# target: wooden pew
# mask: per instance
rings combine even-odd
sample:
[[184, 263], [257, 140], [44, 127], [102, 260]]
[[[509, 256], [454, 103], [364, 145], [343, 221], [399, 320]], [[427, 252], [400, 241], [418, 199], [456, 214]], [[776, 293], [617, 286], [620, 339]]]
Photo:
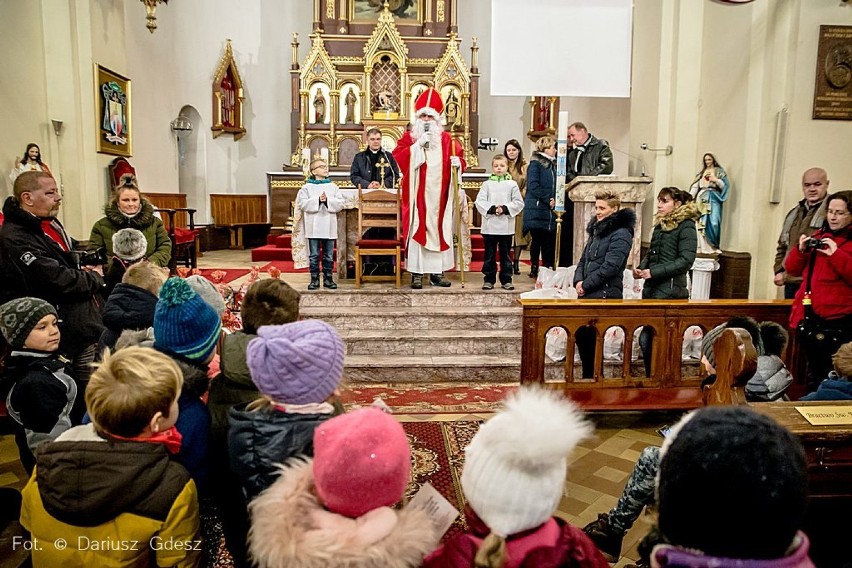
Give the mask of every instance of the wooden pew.
[[716, 364], [716, 380], [712, 384], [703, 386], [702, 392], [704, 406], [717, 405], [746, 404], [745, 385], [754, 374], [757, 368], [757, 353], [751, 337], [745, 329], [739, 328], [728, 328], [719, 335], [713, 344], [713, 351]]
[[[684, 370], [682, 359], [683, 336], [686, 329], [696, 324], [706, 331], [736, 315], [748, 315], [759, 321], [775, 321], [786, 327], [791, 304], [788, 300], [520, 300], [523, 310], [521, 370], [521, 383], [545, 383], [545, 370], [548, 376], [547, 387], [561, 390], [588, 410], [694, 409], [702, 405], [701, 382], [706, 374], [701, 366], [696, 363]], [[574, 377], [574, 337], [578, 328], [589, 325], [597, 332], [594, 378]], [[608, 327], [622, 327], [625, 335], [620, 374], [614, 377], [604, 377], [603, 338]], [[638, 326], [649, 326], [654, 332], [654, 343], [650, 378], [646, 376], [641, 364], [631, 362], [633, 336]], [[545, 365], [545, 347], [547, 331], [560, 326], [568, 335], [565, 361], [556, 365]], [[785, 361], [789, 369], [795, 369], [796, 337], [792, 333]]]
[[247, 226], [272, 226], [268, 223], [267, 208], [267, 196], [256, 194], [210, 194], [211, 214], [214, 221], [214, 226], [228, 228], [230, 232], [230, 249], [243, 249], [243, 228]]
[[838, 406], [852, 410], [852, 401], [828, 401], [810, 402], [792, 401], [780, 402], [752, 403], [751, 408], [772, 418], [795, 434], [804, 445], [808, 470], [808, 483], [809, 503], [804, 522], [802, 527], [811, 541], [811, 557], [816, 566], [847, 566], [850, 558], [847, 524], [843, 521], [852, 509], [852, 425], [832, 426], [813, 426], [795, 408], [801, 406]]

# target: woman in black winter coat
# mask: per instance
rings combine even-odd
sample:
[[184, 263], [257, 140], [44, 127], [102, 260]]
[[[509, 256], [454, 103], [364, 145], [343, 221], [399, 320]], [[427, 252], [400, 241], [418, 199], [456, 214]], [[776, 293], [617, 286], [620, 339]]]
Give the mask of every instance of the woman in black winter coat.
[[556, 147], [554, 137], [544, 136], [536, 141], [536, 151], [527, 167], [526, 190], [523, 220], [523, 232], [530, 235], [530, 256], [531, 270], [529, 274], [530, 278], [537, 278], [540, 255], [544, 266], [554, 266], [556, 220], [553, 210], [555, 205], [556, 171], [555, 163]]
[[[675, 187], [666, 187], [660, 190], [657, 199], [657, 212], [648, 252], [633, 273], [634, 279], [646, 279], [642, 295], [643, 299], [688, 299], [687, 275], [696, 257], [697, 241], [696, 221], [701, 214], [690, 194]], [[649, 328], [643, 327], [639, 340], [643, 355], [646, 376], [651, 377], [652, 343], [653, 334]]]
[[[580, 299], [621, 299], [623, 295], [623, 275], [632, 246], [636, 218], [634, 210], [627, 208], [622, 209], [619, 197], [614, 192], [598, 192], [595, 196], [595, 216], [587, 226], [588, 239], [574, 274], [574, 285]], [[593, 377], [595, 334], [593, 328], [585, 327], [577, 331], [576, 342], [582, 362], [584, 378]]]

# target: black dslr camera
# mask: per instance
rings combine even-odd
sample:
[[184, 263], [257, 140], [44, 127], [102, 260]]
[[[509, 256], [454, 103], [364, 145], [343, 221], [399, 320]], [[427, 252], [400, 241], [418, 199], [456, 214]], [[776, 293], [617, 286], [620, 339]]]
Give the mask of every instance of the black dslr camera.
[[804, 242], [803, 252], [807, 253], [815, 250], [827, 248], [828, 245], [821, 239], [810, 237]]
[[94, 266], [105, 265], [108, 261], [105, 248], [101, 247], [97, 249], [85, 251], [72, 251], [72, 254], [76, 262], [77, 267], [80, 269], [85, 266]]

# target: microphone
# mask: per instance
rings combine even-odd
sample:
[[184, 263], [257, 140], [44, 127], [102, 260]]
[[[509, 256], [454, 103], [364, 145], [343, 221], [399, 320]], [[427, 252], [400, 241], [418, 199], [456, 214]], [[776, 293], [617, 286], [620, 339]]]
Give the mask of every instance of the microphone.
[[[392, 175], [392, 186], [390, 187], [396, 188], [396, 169], [394, 166], [395, 162], [391, 161], [387, 152], [384, 147], [381, 147], [381, 150], [387, 162], [390, 167]], [[381, 180], [382, 185], [384, 186], [384, 180]]]
[[614, 151], [627, 156], [634, 159], [638, 160], [641, 168], [640, 177], [647, 177], [645, 169], [646, 167], [643, 159], [639, 156], [634, 155], [616, 148], [613, 146], [609, 147]]
[[[430, 130], [430, 123], [429, 121], [425, 121], [424, 126], [424, 132], [428, 134]], [[428, 139], [425, 145], [424, 143], [424, 149], [429, 149], [429, 143]]]

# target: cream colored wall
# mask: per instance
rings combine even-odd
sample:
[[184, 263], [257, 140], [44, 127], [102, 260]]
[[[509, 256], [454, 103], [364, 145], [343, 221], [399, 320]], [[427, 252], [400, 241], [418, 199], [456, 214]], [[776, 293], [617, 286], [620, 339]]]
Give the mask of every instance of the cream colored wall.
[[4, 199], [12, 193], [12, 183], [8, 175], [12, 168], [14, 159], [21, 157], [27, 144], [32, 141], [39, 145], [45, 162], [51, 167], [55, 166], [56, 153], [52, 129], [48, 128], [45, 68], [43, 49], [40, 2], [28, 0], [5, 0], [0, 5], [0, 53], [5, 54], [0, 65], [0, 102], [0, 122], [3, 128], [3, 134], [0, 138], [0, 196]]

